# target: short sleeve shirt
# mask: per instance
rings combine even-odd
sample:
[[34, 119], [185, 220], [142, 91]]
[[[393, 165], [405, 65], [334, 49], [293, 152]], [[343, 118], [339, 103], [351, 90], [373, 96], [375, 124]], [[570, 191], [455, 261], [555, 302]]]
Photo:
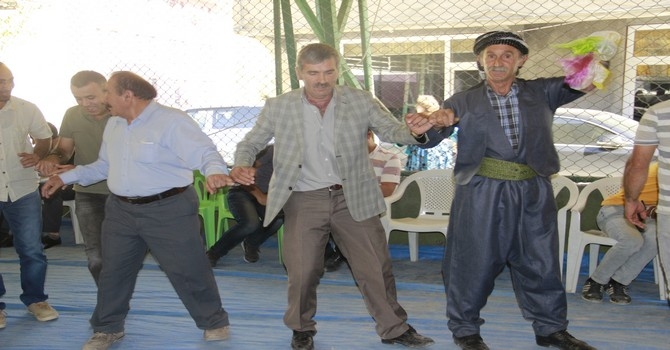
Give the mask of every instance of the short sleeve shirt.
[[[99, 120], [83, 113], [82, 108], [78, 106], [74, 106], [67, 110], [61, 123], [60, 136], [64, 138], [68, 138], [74, 140], [74, 165], [84, 165], [92, 163], [98, 158], [104, 130], [109, 119], [109, 115]], [[85, 193], [108, 194], [109, 192], [106, 181], [102, 181], [88, 186], [82, 186], [77, 183], [74, 187], [75, 191]]]
[[387, 182], [390, 183], [400, 183], [401, 173], [401, 163], [397, 155], [384, 149], [379, 144], [369, 155], [370, 160], [375, 171], [379, 183]]
[[670, 214], [670, 101], [666, 101], [654, 105], [648, 109], [641, 119], [636, 133], [635, 144], [642, 146], [657, 146], [659, 151], [658, 161], [659, 165], [658, 175], [659, 195], [658, 212], [664, 214]]
[[18, 154], [23, 152], [32, 153], [33, 149], [30, 139], [49, 139], [53, 135], [42, 113], [35, 104], [16, 97], [12, 97], [0, 111], [0, 201], [15, 201], [37, 189], [39, 180], [38, 174], [33, 167], [25, 168], [21, 165]]

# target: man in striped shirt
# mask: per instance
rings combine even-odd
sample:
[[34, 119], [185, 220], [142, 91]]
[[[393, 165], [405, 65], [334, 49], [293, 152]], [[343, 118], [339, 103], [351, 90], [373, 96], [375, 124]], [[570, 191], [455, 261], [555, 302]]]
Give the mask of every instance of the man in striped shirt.
[[401, 173], [401, 162], [398, 156], [392, 152], [385, 149], [375, 143], [374, 135], [372, 131], [368, 130], [368, 144], [369, 158], [378, 180], [384, 197], [388, 197], [394, 192], [400, 181]]
[[[657, 209], [657, 236], [660, 261], [663, 267], [666, 283], [670, 277], [670, 157], [668, 153], [670, 149], [670, 100], [656, 104], [648, 109], [641, 119], [637, 132], [633, 151], [626, 164], [624, 175], [624, 188], [625, 194], [624, 215], [631, 223], [641, 228], [645, 228], [645, 222], [647, 215], [644, 205], [639, 198], [648, 175], [649, 165], [657, 148], [659, 152], [659, 168], [658, 172], [659, 198]], [[670, 299], [667, 303], [670, 307]]]

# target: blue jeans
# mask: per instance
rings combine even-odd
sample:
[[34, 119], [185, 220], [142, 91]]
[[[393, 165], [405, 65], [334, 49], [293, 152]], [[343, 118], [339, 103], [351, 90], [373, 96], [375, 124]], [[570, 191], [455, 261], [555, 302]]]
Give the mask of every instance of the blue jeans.
[[47, 266], [47, 261], [41, 241], [42, 227], [41, 198], [37, 190], [24, 196], [15, 201], [0, 202], [0, 209], [13, 234], [14, 246], [20, 260], [20, 278], [23, 292], [20, 296], [21, 301], [26, 305], [47, 300], [48, 296], [44, 292], [44, 288]]
[[273, 220], [269, 226], [264, 227], [263, 223], [266, 207], [260, 204], [251, 193], [242, 189], [231, 189], [227, 195], [227, 199], [230, 210], [238, 223], [222, 234], [222, 237], [210, 248], [210, 252], [220, 257], [225, 255], [237, 245], [243, 241], [250, 246], [259, 246], [279, 229], [283, 223], [283, 218], [279, 216]]
[[101, 245], [101, 229], [105, 214], [105, 205], [108, 195], [91, 193], [75, 192], [76, 215], [78, 219], [85, 246], [85, 251], [88, 261], [88, 268], [97, 286], [98, 285], [100, 272], [102, 268]]
[[[1, 273], [0, 275], [0, 299], [6, 292], [6, 291], [3, 279]], [[5, 304], [4, 302], [0, 302], [0, 310], [4, 310], [5, 308]]]
[[[43, 223], [42, 232], [47, 233], [59, 233], [61, 228], [63, 211], [63, 202], [62, 191], [56, 191], [51, 197], [42, 199], [42, 221]], [[40, 185], [37, 190], [41, 190], [42, 186]]]

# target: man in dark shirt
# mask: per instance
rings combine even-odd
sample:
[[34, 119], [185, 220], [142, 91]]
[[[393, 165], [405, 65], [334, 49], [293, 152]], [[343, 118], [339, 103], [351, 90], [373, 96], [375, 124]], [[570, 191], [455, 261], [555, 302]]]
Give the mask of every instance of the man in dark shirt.
[[230, 210], [238, 223], [222, 234], [220, 238], [206, 253], [212, 267], [214, 267], [219, 259], [227, 254], [232, 248], [241, 243], [244, 251], [244, 260], [252, 264], [259, 260], [260, 245], [277, 231], [283, 225], [283, 216], [279, 215], [267, 226], [263, 226], [269, 182], [273, 171], [273, 158], [274, 146], [270, 145], [258, 153], [254, 166], [256, 170], [256, 183], [251, 185], [242, 185], [231, 188], [226, 195]]

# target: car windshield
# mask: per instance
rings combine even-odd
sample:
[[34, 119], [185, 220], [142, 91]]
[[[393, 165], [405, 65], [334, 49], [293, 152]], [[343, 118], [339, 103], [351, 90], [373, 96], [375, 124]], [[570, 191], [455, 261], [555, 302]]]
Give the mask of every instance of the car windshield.
[[237, 145], [254, 126], [262, 109], [260, 106], [229, 106], [225, 107], [215, 107], [190, 109], [186, 111], [196, 122], [204, 133], [210, 137], [225, 160], [229, 164], [233, 164], [234, 160], [234, 153]]

